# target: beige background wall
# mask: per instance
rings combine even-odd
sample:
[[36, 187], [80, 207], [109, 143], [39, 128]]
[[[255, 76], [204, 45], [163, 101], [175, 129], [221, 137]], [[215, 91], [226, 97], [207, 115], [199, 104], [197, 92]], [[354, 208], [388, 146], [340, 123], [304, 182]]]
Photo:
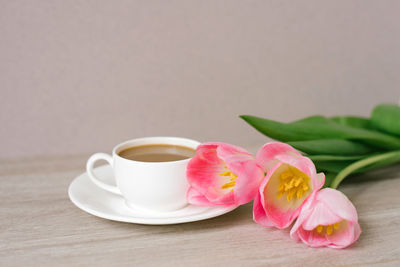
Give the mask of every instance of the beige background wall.
[[0, 137], [1, 143], [0, 158], [39, 155], [76, 154], [110, 150], [115, 143], [131, 138], [144, 136], [167, 135], [190, 137], [201, 141], [216, 140], [248, 145], [261, 143], [266, 139], [236, 117], [240, 114], [251, 114], [287, 121], [313, 114], [350, 114], [367, 115], [374, 104], [385, 101], [396, 102], [400, 99], [400, 1], [164, 1], [12, 1], [0, 0]]

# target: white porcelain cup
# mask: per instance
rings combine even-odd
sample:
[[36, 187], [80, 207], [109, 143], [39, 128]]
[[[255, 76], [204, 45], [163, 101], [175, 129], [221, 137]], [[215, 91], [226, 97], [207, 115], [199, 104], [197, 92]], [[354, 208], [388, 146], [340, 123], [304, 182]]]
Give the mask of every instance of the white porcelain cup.
[[[99, 187], [110, 192], [121, 195], [125, 198], [126, 203], [129, 207], [137, 210], [146, 211], [165, 212], [177, 210], [187, 205], [187, 200], [186, 195], [188, 188], [188, 183], [186, 177], [186, 168], [190, 158], [176, 161], [160, 162], [145, 162], [130, 160], [119, 156], [118, 153], [126, 148], [145, 145], [159, 144], [163, 144], [184, 146], [195, 150], [200, 143], [190, 139], [174, 137], [147, 137], [127, 141], [114, 147], [112, 152], [112, 156], [104, 153], [97, 153], [91, 156], [87, 162], [86, 168], [89, 178]], [[117, 186], [107, 184], [96, 177], [93, 171], [94, 163], [99, 160], [106, 160], [112, 167]]]

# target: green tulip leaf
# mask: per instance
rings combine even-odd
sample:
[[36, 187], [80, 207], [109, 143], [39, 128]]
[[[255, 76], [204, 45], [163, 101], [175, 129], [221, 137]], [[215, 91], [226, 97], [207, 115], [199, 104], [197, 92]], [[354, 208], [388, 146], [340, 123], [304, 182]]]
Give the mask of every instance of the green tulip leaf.
[[360, 155], [350, 156], [332, 155], [307, 155], [308, 159], [309, 158], [315, 163], [322, 161], [353, 161], [361, 159], [366, 157], [370, 155]]
[[315, 163], [317, 171], [320, 172], [331, 172], [338, 173], [344, 169], [348, 166], [355, 162], [356, 161], [322, 161]]
[[394, 135], [400, 136], [400, 106], [392, 104], [382, 104], [376, 106], [373, 110], [371, 116], [371, 124], [378, 129], [384, 132]]
[[297, 141], [287, 142], [287, 143], [297, 149], [305, 153], [313, 155], [317, 154], [318, 155], [322, 154], [333, 155], [359, 155], [368, 154], [374, 152], [375, 150], [363, 144], [348, 140], [342, 139], [321, 139], [317, 140]]
[[319, 118], [319, 122], [313, 121], [299, 121], [291, 123], [282, 123], [275, 121], [248, 115], [239, 116], [256, 129], [265, 135], [277, 140], [285, 142], [314, 140], [317, 139], [344, 139], [358, 141], [378, 148], [387, 149], [400, 149], [400, 139], [386, 134], [370, 130], [342, 125], [328, 119], [323, 124]]
[[310, 123], [329, 123], [330, 121], [330, 119], [321, 115], [313, 115], [315, 116], [310, 116], [296, 121], [292, 122], [292, 124], [299, 123], [305, 123], [303, 122]]
[[335, 116], [337, 117], [333, 117], [330, 119], [337, 123], [344, 126], [348, 126], [358, 128], [371, 129], [371, 123], [369, 119], [368, 118], [353, 116]]

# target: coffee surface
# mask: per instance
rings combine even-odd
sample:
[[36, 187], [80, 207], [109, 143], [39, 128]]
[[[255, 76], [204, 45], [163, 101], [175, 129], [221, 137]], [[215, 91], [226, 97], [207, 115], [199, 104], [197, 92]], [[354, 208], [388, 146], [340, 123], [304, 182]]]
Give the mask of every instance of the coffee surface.
[[149, 145], [136, 146], [127, 148], [119, 152], [118, 155], [124, 158], [131, 160], [145, 162], [165, 162], [182, 160], [190, 158], [195, 155], [195, 150], [191, 148], [182, 146], [175, 145], [159, 144], [153, 144]]

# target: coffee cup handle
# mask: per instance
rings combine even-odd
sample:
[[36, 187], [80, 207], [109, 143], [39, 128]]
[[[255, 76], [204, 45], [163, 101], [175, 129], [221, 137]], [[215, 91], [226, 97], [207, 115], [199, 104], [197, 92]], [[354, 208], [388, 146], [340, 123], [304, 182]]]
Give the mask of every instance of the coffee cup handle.
[[113, 165], [113, 160], [111, 156], [105, 153], [94, 153], [88, 160], [86, 166], [87, 173], [93, 183], [97, 185], [99, 187], [105, 190], [116, 194], [121, 195], [120, 191], [117, 187], [103, 182], [96, 177], [93, 171], [93, 167], [95, 162], [99, 160], [104, 160], [108, 162], [112, 167]]

